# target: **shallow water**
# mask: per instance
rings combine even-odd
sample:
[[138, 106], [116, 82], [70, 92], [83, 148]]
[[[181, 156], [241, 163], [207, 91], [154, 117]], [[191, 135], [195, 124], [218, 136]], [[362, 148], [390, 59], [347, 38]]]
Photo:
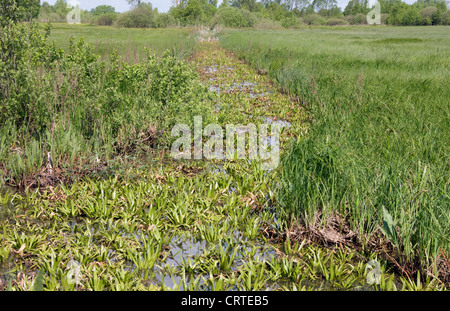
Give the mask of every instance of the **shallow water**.
[[[178, 284], [182, 284], [179, 290], [185, 290], [184, 285], [188, 287], [194, 285], [193, 282], [197, 282], [196, 286], [203, 290], [211, 290], [210, 286], [205, 283], [210, 278], [210, 274], [203, 274], [197, 273], [191, 274], [179, 275], [179, 272], [183, 270], [183, 264], [189, 261], [193, 263], [199, 258], [210, 250], [220, 248], [226, 249], [228, 243], [223, 240], [214, 243], [189, 237], [178, 236], [173, 238], [170, 244], [170, 256], [163, 262], [158, 265], [159, 269], [155, 267], [155, 275], [153, 281], [156, 285], [160, 286], [164, 281], [164, 285], [169, 288], [177, 288]], [[250, 241], [240, 232], [236, 230], [231, 233], [228, 236], [233, 238], [232, 241], [240, 246], [230, 270], [235, 272], [247, 260], [251, 258], [260, 262], [272, 260], [277, 254], [274, 247], [266, 245], [259, 241]], [[169, 274], [166, 270], [177, 271], [177, 273]], [[270, 284], [270, 287], [277, 287], [277, 284]]]
[[259, 117], [258, 119], [263, 121], [267, 124], [273, 125], [277, 125], [283, 128], [289, 128], [293, 125], [291, 123], [285, 120], [274, 120], [273, 118], [269, 117]]
[[218, 70], [217, 65], [212, 65], [214, 66], [208, 66], [204, 67], [205, 71], [205, 73], [210, 74], [212, 74], [218, 72]]
[[203, 241], [191, 238], [176, 237], [170, 244], [171, 250], [173, 257], [168, 259], [166, 264], [181, 265], [182, 263], [182, 259], [190, 258], [194, 258], [196, 256], [200, 256], [204, 252], [208, 245], [207, 241]]
[[215, 92], [220, 93], [221, 91], [222, 90], [218, 87], [211, 85], [209, 88], [209, 89], [211, 92]]

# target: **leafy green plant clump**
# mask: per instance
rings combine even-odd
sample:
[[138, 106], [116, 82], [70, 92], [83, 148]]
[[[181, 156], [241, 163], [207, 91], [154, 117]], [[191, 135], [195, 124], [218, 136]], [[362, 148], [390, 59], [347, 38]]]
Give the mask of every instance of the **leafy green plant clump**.
[[3, 52], [0, 61], [0, 76], [2, 99], [0, 107], [1, 137], [0, 159], [8, 179], [18, 181], [40, 170], [45, 155], [50, 151], [55, 166], [64, 163], [74, 164], [75, 160], [83, 155], [103, 155], [107, 158], [117, 152], [131, 148], [137, 141], [158, 136], [162, 145], [166, 144], [171, 127], [180, 122], [190, 124], [195, 116], [200, 115], [208, 118], [208, 92], [198, 79], [197, 74], [183, 61], [178, 59], [172, 51], [167, 51], [160, 56], [148, 50], [146, 59], [142, 63], [128, 64], [114, 51], [107, 61], [94, 54], [93, 48], [82, 39], [77, 41], [72, 38], [65, 51], [56, 48], [54, 43], [49, 41], [50, 27], [43, 28], [35, 23], [21, 25], [3, 13], [0, 19], [1, 25], [0, 45]]
[[252, 27], [256, 24], [257, 20], [256, 16], [248, 10], [231, 7], [223, 7], [218, 10], [212, 22], [212, 27], [219, 25], [226, 27], [235, 28], [241, 28]]
[[120, 15], [117, 20], [117, 24], [119, 27], [134, 28], [154, 28], [158, 27], [157, 20], [157, 11], [154, 10], [151, 4], [142, 3], [139, 6], [132, 10], [124, 13]]

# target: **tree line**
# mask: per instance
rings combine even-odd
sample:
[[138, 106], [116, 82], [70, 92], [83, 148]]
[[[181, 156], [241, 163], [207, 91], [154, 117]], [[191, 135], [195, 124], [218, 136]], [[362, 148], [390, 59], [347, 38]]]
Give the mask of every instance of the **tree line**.
[[[247, 27], [261, 27], [282, 26], [286, 28], [299, 28], [305, 25], [354, 25], [367, 23], [367, 14], [373, 9], [368, 0], [350, 0], [344, 9], [339, 8], [336, 0], [224, 0], [219, 6], [217, 0], [172, 0], [172, 6], [168, 13], [161, 13], [148, 2], [137, 0], [124, 0], [130, 4], [130, 10], [120, 14], [112, 5], [102, 5], [90, 10], [81, 10], [81, 16], [82, 22], [100, 25], [116, 25], [120, 27], [157, 28], [163, 27], [202, 25], [213, 27], [217, 25], [236, 28]], [[400, 0], [379, 0], [381, 11], [381, 23], [391, 25], [450, 25], [450, 11], [445, 0], [419, 0], [412, 4], [408, 4]], [[57, 0], [53, 6], [44, 1], [41, 6], [39, 0], [16, 0], [17, 5], [22, 8], [22, 15], [24, 20], [34, 17], [38, 17], [40, 21], [65, 22], [70, 9], [66, 0]]]

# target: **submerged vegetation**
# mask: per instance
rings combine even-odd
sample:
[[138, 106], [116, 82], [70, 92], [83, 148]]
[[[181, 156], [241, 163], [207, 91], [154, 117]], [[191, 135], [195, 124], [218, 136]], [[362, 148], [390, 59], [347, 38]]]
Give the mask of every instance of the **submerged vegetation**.
[[[365, 284], [367, 259], [350, 252], [325, 250], [299, 243], [276, 246], [265, 241], [259, 230], [268, 230], [274, 222], [273, 215], [262, 198], [263, 209], [258, 211], [255, 204], [241, 199], [248, 191], [267, 191], [269, 184], [257, 166], [250, 167], [249, 171], [243, 172], [241, 166], [227, 165], [224, 169], [226, 174], [206, 168], [192, 177], [166, 166], [150, 171], [137, 171], [140, 180], [113, 178], [101, 181], [90, 180], [67, 187], [61, 187], [57, 192], [44, 194], [30, 193], [25, 196], [2, 196], [2, 200], [14, 204], [2, 218], [2, 238], [0, 252], [2, 267], [1, 289], [5, 289], [10, 281], [13, 290], [30, 290], [37, 277], [37, 271], [45, 271], [43, 285], [46, 290], [258, 290], [272, 289], [279, 290], [348, 289], [352, 288], [371, 289], [409, 289], [410, 283], [397, 282], [384, 265], [380, 268], [382, 282], [377, 288]], [[257, 236], [251, 234], [253, 223], [258, 223]], [[233, 174], [240, 174], [243, 178], [237, 183]], [[437, 285], [429, 280], [424, 286]], [[239, 190], [230, 191], [232, 184]]]
[[[2, 93], [0, 111], [0, 290], [81, 290], [86, 291], [131, 290], [448, 290], [450, 267], [448, 175], [449, 177], [448, 42], [444, 27], [416, 28], [414, 34], [402, 28], [316, 28], [299, 31], [211, 31], [203, 29], [116, 29], [111, 27], [52, 25], [19, 22], [23, 13], [8, 0], [0, 16], [0, 85]], [[176, 160], [169, 156], [173, 125], [183, 123], [192, 127], [195, 116], [202, 116], [204, 124], [282, 124], [281, 140], [281, 165], [275, 170], [263, 171], [259, 160]], [[216, 22], [231, 21], [253, 23], [254, 8], [219, 8]], [[233, 14], [243, 14], [235, 20]]]

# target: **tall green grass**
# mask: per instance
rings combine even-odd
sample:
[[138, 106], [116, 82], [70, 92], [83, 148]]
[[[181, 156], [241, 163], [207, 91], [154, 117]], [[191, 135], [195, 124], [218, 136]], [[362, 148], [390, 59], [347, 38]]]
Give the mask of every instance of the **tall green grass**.
[[[255, 66], [266, 70], [287, 91], [297, 96], [301, 104], [309, 109], [313, 118], [311, 132], [307, 136], [293, 143], [284, 155], [278, 172], [279, 182], [278, 196], [279, 210], [289, 222], [293, 218], [309, 226], [314, 225], [315, 215], [320, 212], [325, 222], [329, 214], [339, 213], [346, 216], [364, 245], [379, 226], [397, 250], [402, 264], [417, 263], [436, 268], [434, 264], [442, 251], [450, 253], [450, 205], [449, 188], [450, 104], [449, 72], [450, 64], [450, 34], [447, 27], [426, 27], [338, 28], [312, 29], [300, 31], [250, 31], [228, 32], [222, 36], [222, 44]], [[392, 217], [392, 223], [382, 222], [387, 217]]]

